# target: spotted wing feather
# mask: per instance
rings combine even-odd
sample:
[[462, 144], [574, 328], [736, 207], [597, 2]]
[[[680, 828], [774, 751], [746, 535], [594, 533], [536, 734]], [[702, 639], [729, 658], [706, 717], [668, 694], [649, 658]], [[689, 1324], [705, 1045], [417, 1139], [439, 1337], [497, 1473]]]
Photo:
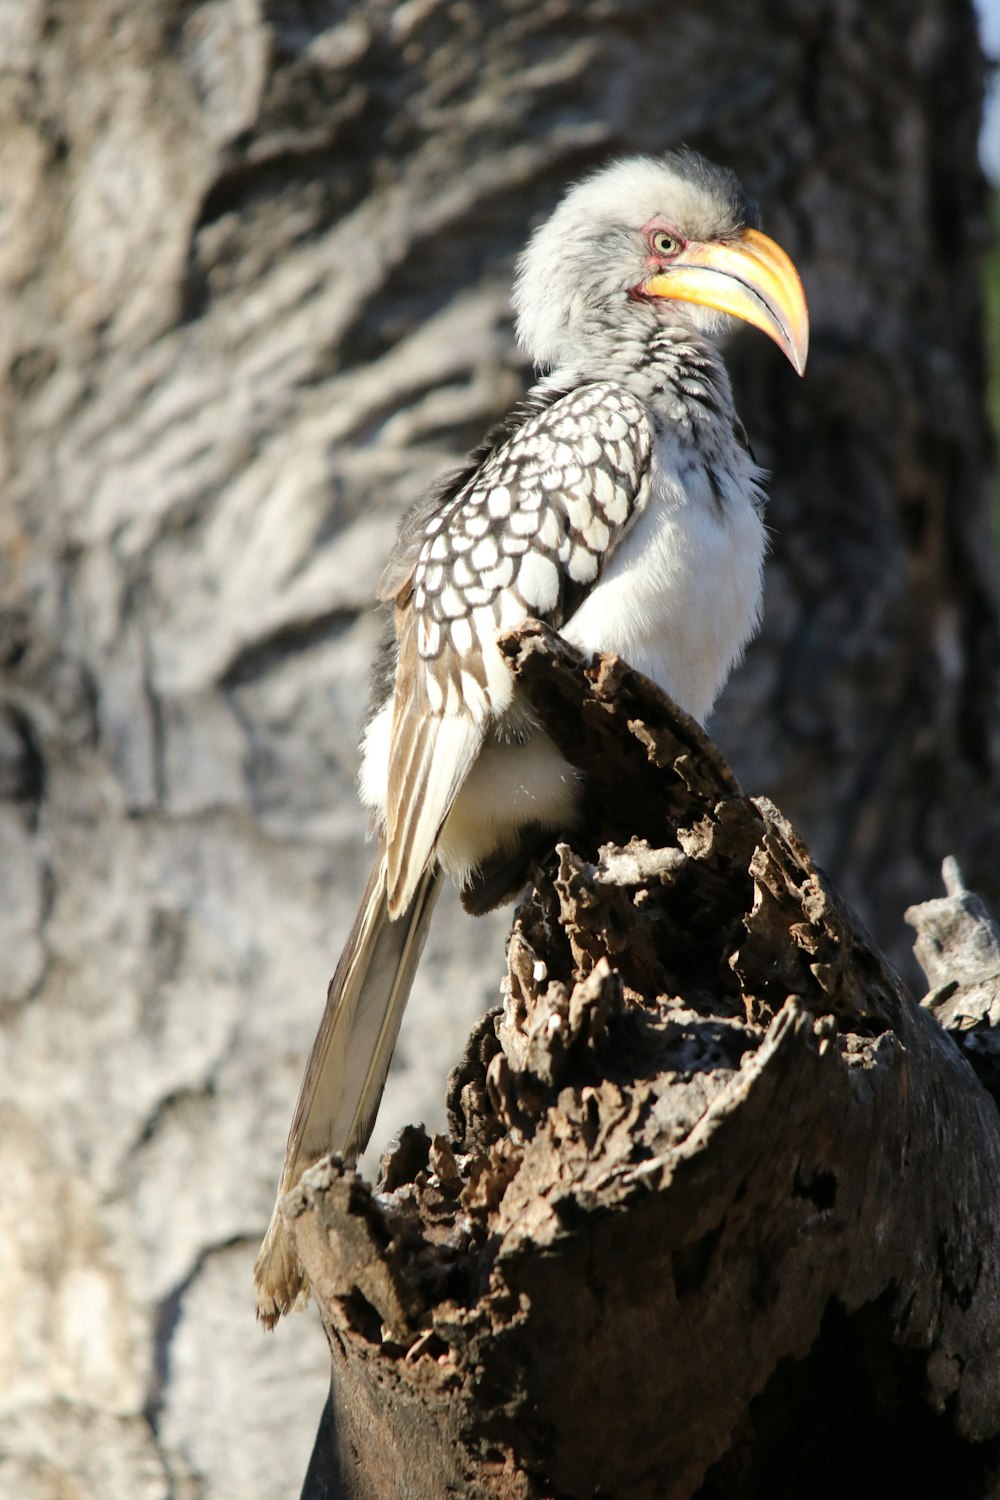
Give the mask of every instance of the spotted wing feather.
[[442, 825], [482, 745], [490, 725], [510, 704], [513, 682], [495, 643], [499, 633], [535, 616], [560, 626], [596, 581], [630, 523], [648, 499], [653, 432], [644, 406], [614, 382], [593, 382], [567, 393], [527, 419], [454, 491], [406, 526], [380, 585], [380, 596], [394, 599], [398, 650], [386, 814], [389, 910], [404, 910], [432, 853]]

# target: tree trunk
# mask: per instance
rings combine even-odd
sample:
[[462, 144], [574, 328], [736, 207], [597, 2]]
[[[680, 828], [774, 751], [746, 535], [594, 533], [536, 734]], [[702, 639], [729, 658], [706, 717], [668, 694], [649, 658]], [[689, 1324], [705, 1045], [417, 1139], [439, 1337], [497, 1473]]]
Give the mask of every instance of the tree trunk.
[[[511, 660], [544, 725], [585, 776], [597, 816], [585, 837], [559, 847], [514, 919], [503, 1011], [477, 1028], [451, 1086], [451, 1138], [408, 1131], [385, 1161], [382, 1194], [333, 1160], [315, 1167], [285, 1202], [327, 1328], [334, 1362], [330, 1403], [305, 1498], [618, 1496], [711, 1500], [811, 1496], [995, 1496], [1000, 1474], [1000, 1124], [995, 1103], [928, 1012], [917, 1006], [772, 804], [745, 798], [712, 743], [652, 685], [610, 657], [588, 669], [541, 626], [510, 639]], [[975, 926], [997, 982], [1000, 935], [981, 912]]]
[[[323, 1337], [303, 1323], [266, 1345], [251, 1322], [250, 1275], [316, 1010], [364, 878], [364, 819], [353, 798], [354, 737], [374, 630], [368, 607], [400, 510], [517, 398], [528, 376], [513, 352], [507, 302], [514, 253], [569, 179], [612, 153], [688, 143], [739, 169], [803, 273], [814, 317], [811, 368], [800, 384], [760, 338], [733, 345], [740, 406], [760, 461], [774, 471], [766, 625], [712, 727], [748, 789], [776, 799], [897, 961], [905, 963], [901, 911], [933, 890], [941, 856], [956, 853], [971, 884], [997, 907], [997, 600], [988, 501], [979, 286], [985, 196], [974, 153], [982, 72], [970, 0], [797, 0], [563, 4], [561, 0], [339, 4], [285, 0], [21, 0], [0, 10], [0, 306], [4, 488], [0, 556], [0, 1042], [4, 1066], [1, 1314], [18, 1339], [0, 1362], [0, 1490], [50, 1500], [72, 1483], [85, 1500], [283, 1496], [305, 1467], [329, 1362]], [[416, 991], [381, 1129], [432, 1113], [469, 1021], [495, 997], [500, 929], [442, 910]]]

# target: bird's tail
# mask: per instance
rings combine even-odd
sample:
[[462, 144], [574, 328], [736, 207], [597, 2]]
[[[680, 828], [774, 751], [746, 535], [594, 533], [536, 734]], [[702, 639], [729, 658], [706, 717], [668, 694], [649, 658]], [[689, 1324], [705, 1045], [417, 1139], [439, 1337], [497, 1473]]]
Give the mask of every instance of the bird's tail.
[[[372, 871], [351, 932], [328, 991], [324, 1014], [306, 1067], [289, 1134], [277, 1200], [293, 1188], [306, 1168], [332, 1151], [352, 1163], [368, 1141], [382, 1095], [401, 1020], [441, 883], [441, 871], [435, 862], [424, 871], [410, 905], [396, 921], [389, 918], [386, 891], [386, 857], [383, 849]], [[294, 1304], [304, 1287], [303, 1272], [292, 1249], [277, 1204], [254, 1268], [258, 1317], [270, 1327]]]

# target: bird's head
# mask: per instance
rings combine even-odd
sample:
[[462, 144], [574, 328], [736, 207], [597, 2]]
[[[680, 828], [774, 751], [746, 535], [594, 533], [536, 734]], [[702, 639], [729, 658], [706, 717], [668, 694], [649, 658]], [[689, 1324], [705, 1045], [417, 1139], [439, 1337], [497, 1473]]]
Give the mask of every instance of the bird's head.
[[686, 148], [658, 158], [639, 156], [616, 161], [571, 188], [548, 220], [535, 233], [520, 260], [514, 294], [519, 342], [538, 366], [552, 368], [586, 361], [609, 338], [646, 338], [662, 321], [688, 328], [705, 338], [716, 339], [735, 317], [764, 331], [778, 344], [799, 374], [804, 370], [808, 344], [808, 315], [800, 279], [788, 255], [757, 228], [758, 215], [733, 172], [715, 166]]

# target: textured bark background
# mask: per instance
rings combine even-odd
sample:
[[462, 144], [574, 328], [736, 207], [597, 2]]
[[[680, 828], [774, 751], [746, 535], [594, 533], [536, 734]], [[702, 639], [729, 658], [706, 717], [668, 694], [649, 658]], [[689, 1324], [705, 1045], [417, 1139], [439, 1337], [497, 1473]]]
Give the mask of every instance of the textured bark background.
[[[74, 1490], [82, 1497], [283, 1497], [305, 1465], [329, 1371], [323, 1336], [303, 1319], [264, 1342], [251, 1322], [250, 1264], [268, 1213], [299, 1071], [364, 870], [363, 821], [353, 798], [354, 735], [373, 630], [367, 607], [400, 508], [518, 395], [526, 377], [512, 350], [506, 301], [513, 254], [568, 178], [612, 152], [689, 142], [741, 170], [803, 272], [814, 318], [811, 369], [801, 385], [760, 338], [733, 349], [742, 410], [760, 461], [775, 469], [766, 627], [712, 726], [749, 791], [773, 795], [891, 951], [903, 952], [903, 908], [937, 891], [940, 856], [956, 852], [971, 884], [997, 909], [997, 591], [988, 515], [978, 271], [986, 219], [975, 151], [982, 70], [970, 4], [795, 0], [647, 3], [330, 3], [281, 0], [13, 0], [0, 6], [0, 335], [4, 489], [0, 525], [0, 1261], [0, 1489], [36, 1500]], [[441, 1081], [471, 1017], [496, 995], [502, 923], [469, 923], [440, 912], [379, 1131], [404, 1118], [440, 1119]]]

